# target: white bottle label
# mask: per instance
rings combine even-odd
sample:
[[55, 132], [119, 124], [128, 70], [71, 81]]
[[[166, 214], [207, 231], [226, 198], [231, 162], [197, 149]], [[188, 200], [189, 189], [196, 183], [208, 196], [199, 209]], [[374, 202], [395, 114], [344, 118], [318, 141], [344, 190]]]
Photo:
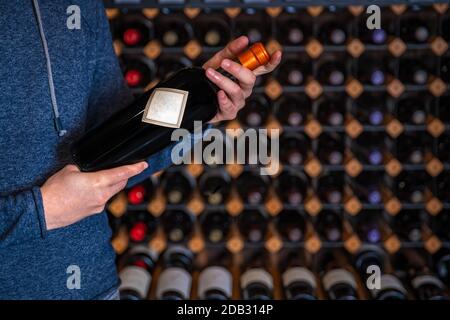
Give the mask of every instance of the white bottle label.
[[222, 291], [227, 297], [231, 297], [232, 293], [232, 277], [230, 272], [226, 269], [222, 267], [217, 266], [213, 266], [207, 268], [203, 270], [199, 276], [198, 285], [198, 294], [201, 299], [205, 299], [205, 293], [209, 290], [214, 290], [214, 289]]
[[121, 284], [118, 290], [132, 290], [137, 292], [142, 299], [145, 299], [147, 296], [151, 281], [151, 276], [149, 272], [142, 268], [135, 266], [126, 266], [120, 273]]
[[174, 291], [179, 293], [184, 299], [188, 299], [190, 295], [191, 285], [192, 279], [190, 274], [185, 270], [181, 268], [176, 267], [172, 267], [166, 269], [162, 271], [159, 277], [156, 292], [156, 298], [161, 299], [164, 293], [170, 291]]
[[337, 284], [347, 284], [355, 289], [356, 289], [356, 282], [353, 275], [348, 271], [344, 269], [335, 269], [326, 273], [323, 278], [323, 285], [325, 290], [329, 292], [330, 288]]
[[173, 128], [180, 128], [184, 113], [185, 108], [187, 101], [189, 92], [187, 91], [169, 88], [155, 88], [147, 102], [143, 115], [142, 121], [148, 123]]
[[248, 270], [242, 274], [241, 279], [241, 288], [244, 289], [249, 285], [253, 283], [261, 283], [268, 287], [269, 291], [273, 289], [273, 279], [271, 275], [265, 270], [261, 268], [254, 268]]
[[316, 287], [316, 282], [314, 274], [309, 270], [305, 268], [301, 267], [293, 267], [286, 270], [286, 271], [282, 276], [283, 283], [284, 287], [288, 287], [291, 284], [298, 281], [302, 281], [308, 283], [315, 291]]
[[385, 290], [396, 290], [406, 295], [408, 293], [407, 292], [398, 278], [392, 275], [386, 274], [381, 276], [380, 281], [380, 289], [376, 289], [370, 290], [373, 297], [376, 297], [380, 291]]

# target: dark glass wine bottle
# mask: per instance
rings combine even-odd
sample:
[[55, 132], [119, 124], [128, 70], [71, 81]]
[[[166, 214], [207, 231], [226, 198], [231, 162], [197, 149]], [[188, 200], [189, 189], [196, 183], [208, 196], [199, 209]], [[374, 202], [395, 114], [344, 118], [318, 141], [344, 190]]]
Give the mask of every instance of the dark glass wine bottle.
[[120, 271], [119, 275], [121, 282], [119, 289], [121, 300], [142, 300], [147, 298], [152, 280], [152, 275], [158, 258], [157, 254], [146, 246], [142, 245], [134, 246], [129, 250], [124, 259], [124, 268]]
[[156, 290], [156, 298], [163, 300], [187, 300], [190, 296], [192, 280], [191, 272], [193, 267], [193, 260], [194, 258], [193, 253], [186, 248], [181, 246], [172, 246], [167, 249], [163, 256], [164, 270], [159, 274]]
[[154, 194], [156, 187], [154, 179], [150, 178], [145, 180], [145, 181], [126, 190], [128, 203], [130, 205], [138, 205], [149, 202]]
[[341, 165], [344, 160], [344, 147], [343, 136], [335, 133], [331, 133], [327, 134], [323, 134], [319, 137], [318, 146], [318, 156], [320, 161], [330, 165]]
[[380, 285], [379, 289], [373, 289], [369, 291], [373, 299], [378, 300], [408, 300], [408, 292], [400, 280], [395, 275], [391, 274], [382, 274], [380, 278]]
[[163, 54], [165, 55], [159, 57], [155, 62], [157, 66], [157, 72], [156, 72], [158, 79], [165, 79], [171, 76], [175, 73], [181, 69], [186, 68], [192, 67], [192, 62], [187, 58], [183, 56], [173, 55]]
[[155, 66], [152, 60], [142, 57], [127, 55], [121, 56], [121, 60], [123, 67], [123, 72], [125, 81], [127, 85], [131, 88], [144, 88], [154, 79], [155, 75]]
[[393, 227], [400, 239], [411, 242], [418, 242], [422, 240], [422, 230], [425, 218], [427, 214], [420, 210], [401, 210], [394, 218]]
[[[206, 76], [205, 71], [201, 68], [184, 68], [155, 86], [130, 105], [112, 116], [106, 121], [91, 130], [73, 145], [72, 152], [73, 159], [82, 171], [93, 171], [138, 162], [146, 159], [151, 155], [163, 149], [171, 144], [171, 135], [175, 128], [180, 127], [192, 131], [194, 126], [194, 121], [202, 121], [204, 125], [217, 114], [218, 104], [216, 94], [217, 88]], [[268, 62], [270, 57], [264, 47], [260, 44], [255, 44], [237, 58], [241, 64], [249, 69], [253, 69]], [[166, 101], [171, 101], [170, 105]]]
[[399, 100], [397, 104], [397, 117], [402, 123], [416, 125], [425, 125], [427, 118], [427, 114], [426, 107], [427, 101], [421, 96], [412, 96], [407, 98]]
[[162, 225], [165, 232], [170, 242], [178, 243], [186, 240], [187, 238], [193, 231], [194, 217], [191, 213], [183, 210], [169, 210], [164, 213], [162, 217]]
[[201, 228], [204, 235], [207, 241], [211, 243], [223, 243], [226, 239], [230, 231], [232, 220], [230, 215], [225, 211], [218, 210], [214, 210], [203, 213], [200, 219]]
[[441, 63], [440, 76], [443, 81], [447, 83], [449, 83], [450, 81], [450, 57], [443, 57]]
[[170, 9], [164, 8], [163, 12], [159, 14], [155, 22], [156, 36], [161, 43], [166, 47], [181, 47], [187, 44], [194, 36], [193, 28], [185, 16], [180, 13], [176, 12], [172, 12]]
[[400, 35], [403, 40], [407, 43], [423, 43], [427, 42], [431, 35], [430, 27], [425, 23], [425, 21], [416, 17], [413, 17], [408, 19], [400, 19]]
[[315, 276], [309, 269], [309, 264], [305, 251], [300, 251], [292, 252], [285, 258], [284, 265], [279, 267], [282, 271], [282, 282], [286, 298], [289, 300], [317, 300], [316, 294], [317, 284]]
[[138, 243], [142, 243], [148, 241], [156, 229], [157, 225], [157, 222], [154, 216], [145, 210], [140, 210], [136, 211], [132, 211], [128, 211], [125, 215], [124, 219], [125, 218], [131, 242]]
[[304, 163], [307, 158], [307, 153], [310, 146], [310, 142], [307, 137], [303, 134], [295, 132], [291, 132], [287, 133], [283, 133], [280, 138], [280, 149], [281, 153], [280, 158], [283, 163], [295, 166]]
[[318, 110], [317, 117], [320, 123], [324, 125], [333, 126], [341, 126], [344, 124], [345, 108], [345, 100], [340, 97], [324, 97], [318, 104]]
[[317, 220], [315, 224], [315, 228], [318, 232], [321, 238], [326, 241], [333, 242], [337, 242], [342, 240], [343, 230], [342, 220], [340, 215], [337, 211], [329, 210], [322, 210], [318, 215]]
[[274, 287], [272, 275], [267, 271], [265, 255], [264, 252], [258, 252], [253, 254], [244, 265], [242, 275], [241, 273], [240, 281], [242, 293], [242, 298], [245, 300], [268, 300], [273, 299], [273, 289]]
[[287, 19], [281, 20], [284, 17], [280, 17], [277, 26], [277, 30], [279, 34], [278, 38], [281, 45], [296, 46], [301, 45], [306, 43], [311, 34], [311, 31], [308, 25], [304, 24], [303, 21], [297, 18], [298, 13], [294, 13], [289, 15]]
[[384, 133], [372, 132], [364, 132], [357, 137], [352, 144], [351, 149], [353, 153], [360, 162], [364, 164], [375, 165], [379, 165], [383, 164], [384, 156], [386, 153], [387, 147], [386, 143], [387, 137]]
[[131, 14], [121, 15], [117, 22], [114, 23], [115, 37], [119, 38], [124, 45], [128, 47], [143, 47], [153, 38], [154, 34], [153, 25], [151, 21], [145, 17], [140, 14], [135, 14]]
[[378, 126], [383, 124], [386, 111], [386, 101], [385, 97], [380, 95], [364, 93], [357, 99], [355, 117], [363, 124], [369, 124], [374, 126]]
[[334, 21], [330, 21], [321, 25], [320, 30], [319, 37], [324, 44], [337, 46], [338, 45], [344, 45], [346, 41], [347, 37], [347, 32], [343, 27], [342, 29], [342, 24]]
[[373, 273], [369, 272], [369, 267], [373, 266], [377, 266], [383, 274], [385, 264], [387, 257], [386, 253], [378, 246], [374, 245], [370, 245], [364, 244], [357, 253], [354, 260], [354, 265], [356, 270], [360, 275], [365, 282], [368, 277]]
[[438, 252], [433, 255], [433, 257], [434, 269], [436, 273], [445, 284], [449, 287], [450, 287], [450, 249], [441, 248]]
[[270, 114], [270, 108], [268, 100], [262, 95], [252, 95], [246, 102], [246, 106], [239, 111], [237, 117], [241, 124], [247, 127], [260, 127], [264, 126], [267, 122], [268, 118]]
[[206, 268], [205, 268], [200, 272], [198, 280], [198, 298], [206, 300], [227, 300], [231, 299], [232, 295], [233, 282], [232, 275], [230, 271], [231, 267], [232, 259], [231, 255], [226, 251], [218, 253], [218, 256], [213, 259], [208, 259], [210, 260]]
[[446, 291], [445, 285], [443, 283], [434, 273], [430, 267], [429, 262], [425, 253], [416, 249], [408, 248], [400, 251], [394, 258], [394, 264], [398, 274], [406, 281], [410, 282], [416, 297], [420, 300], [448, 300], [448, 296], [445, 291]]
[[205, 200], [209, 205], [217, 205], [224, 204], [227, 200], [231, 192], [231, 178], [225, 170], [219, 169], [209, 170], [202, 174], [200, 178], [198, 183], [200, 192]]
[[343, 196], [344, 174], [339, 172], [329, 172], [329, 173], [320, 177], [318, 181], [318, 186], [317, 190], [318, 194], [320, 200], [325, 203], [338, 204], [342, 202]]
[[348, 181], [354, 193], [359, 199], [362, 203], [376, 204], [380, 204], [382, 200], [383, 176], [376, 172], [367, 171], [362, 173], [358, 176]]
[[375, 244], [379, 243], [382, 239], [382, 225], [383, 219], [379, 211], [363, 210], [355, 217], [353, 226], [358, 236], [361, 240], [366, 243]]
[[284, 241], [296, 243], [302, 241], [305, 237], [307, 231], [306, 218], [302, 213], [297, 210], [293, 209], [283, 209], [277, 216], [276, 221], [276, 225], [277, 229]]
[[415, 59], [409, 58], [404, 58], [400, 60], [399, 67], [400, 72], [399, 74], [399, 78], [402, 83], [412, 85], [426, 85], [430, 77], [430, 73], [427, 67], [422, 61], [426, 61], [426, 57], [419, 57]]
[[344, 84], [346, 77], [346, 73], [345, 66], [341, 62], [334, 60], [326, 60], [320, 64], [318, 71], [318, 77], [321, 84], [333, 86], [340, 86]]
[[306, 197], [308, 182], [306, 177], [303, 173], [293, 170], [288, 171], [283, 171], [277, 178], [274, 183], [275, 185], [275, 189], [278, 195], [283, 202], [292, 205], [299, 205], [303, 202]]
[[358, 300], [357, 287], [357, 283], [355, 277], [350, 271], [346, 269], [348, 263], [347, 259], [343, 258], [344, 254], [336, 249], [328, 253], [325, 253], [321, 263], [322, 275], [322, 282], [328, 298], [331, 300]]
[[186, 203], [189, 199], [195, 187], [195, 179], [191, 175], [184, 171], [182, 167], [177, 167], [174, 169], [169, 171], [165, 171], [161, 178], [161, 182], [160, 186], [164, 193], [168, 203], [173, 204], [179, 204]]
[[[441, 240], [450, 241], [450, 211], [449, 209], [445, 209], [435, 216], [432, 217], [432, 224], [431, 226], [434, 232]], [[445, 198], [448, 199], [450, 198]]]
[[398, 137], [397, 144], [397, 159], [401, 162], [413, 164], [423, 164], [426, 156], [432, 146], [432, 139], [430, 135], [421, 131], [420, 133], [405, 133]]
[[358, 71], [357, 75], [360, 82], [367, 85], [380, 86], [385, 84], [388, 72], [387, 63], [389, 60], [378, 53], [377, 55], [364, 55], [358, 59]]
[[194, 25], [194, 30], [196, 38], [197, 38], [202, 46], [211, 47], [220, 47], [224, 46], [229, 42], [231, 37], [229, 25], [230, 21], [225, 15], [220, 12], [207, 12], [206, 9], [204, 13], [196, 17]]
[[309, 113], [311, 109], [311, 103], [306, 97], [286, 94], [280, 97], [276, 102], [274, 108], [274, 112], [277, 118], [283, 126], [289, 126], [294, 126], [293, 127], [301, 125], [305, 123], [307, 119]]
[[267, 212], [257, 209], [247, 209], [242, 211], [238, 217], [237, 224], [240, 232], [246, 241], [254, 243], [259, 243], [263, 242], [267, 231], [269, 218]]
[[246, 203], [254, 205], [263, 203], [267, 197], [269, 185], [269, 180], [268, 176], [260, 175], [257, 173], [250, 171], [244, 171], [238, 178], [236, 181], [236, 186], [239, 194], [244, 201]]
[[309, 61], [299, 59], [296, 55], [295, 58], [287, 58], [279, 67], [276, 72], [276, 78], [282, 85], [287, 86], [300, 86], [304, 84], [311, 73], [311, 65]]
[[399, 200], [406, 203], [410, 203], [419, 204], [425, 202], [426, 192], [430, 189], [428, 188], [430, 181], [431, 177], [425, 172], [421, 171], [415, 172], [403, 172], [396, 177], [396, 195]]

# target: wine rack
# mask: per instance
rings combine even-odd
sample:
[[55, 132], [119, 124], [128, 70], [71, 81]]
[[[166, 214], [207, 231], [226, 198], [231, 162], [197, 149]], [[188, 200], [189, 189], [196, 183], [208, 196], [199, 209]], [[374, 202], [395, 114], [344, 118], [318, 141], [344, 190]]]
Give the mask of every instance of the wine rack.
[[[450, 162], [447, 149], [450, 139], [449, 59], [450, 13], [447, 3], [424, 6], [400, 4], [381, 7], [383, 33], [371, 33], [364, 27], [367, 16], [362, 6], [305, 7], [303, 1], [285, 3], [281, 1], [220, 4], [213, 2], [189, 2], [190, 8], [182, 10], [180, 3], [144, 2], [141, 9], [131, 5], [107, 9], [113, 34], [115, 50], [122, 64], [126, 81], [137, 96], [169, 73], [185, 66], [200, 65], [230, 39], [243, 34], [256, 41], [263, 40], [270, 52], [282, 47], [284, 60], [274, 73], [259, 79], [247, 107], [240, 112], [236, 120], [221, 124], [219, 128], [276, 128], [281, 130], [280, 141], [281, 170], [271, 177], [260, 177], [258, 167], [235, 164], [221, 165], [192, 165], [172, 167], [154, 176], [143, 184], [118, 194], [108, 205], [113, 231], [113, 245], [119, 257], [136, 244], [145, 244], [160, 254], [173, 244], [182, 244], [195, 254], [192, 297], [197, 299], [196, 284], [198, 272], [208, 264], [208, 257], [224, 250], [232, 253], [233, 298], [242, 298], [238, 281], [240, 269], [251, 252], [262, 250], [267, 254], [268, 268], [274, 279], [274, 299], [284, 298], [279, 264], [287, 252], [304, 251], [318, 261], [327, 252], [340, 249], [350, 262], [368, 245], [376, 247], [391, 257], [410, 249], [422, 252], [435, 273], [437, 258], [450, 253]], [[369, 299], [356, 268], [349, 267], [358, 282], [358, 298]], [[218, 177], [220, 182], [215, 191], [205, 194], [206, 177]], [[156, 267], [149, 297], [155, 298], [155, 287], [161, 267]], [[412, 30], [417, 23], [425, 27], [426, 34]], [[141, 220], [140, 228], [130, 230], [133, 219]], [[323, 287], [319, 286], [318, 298], [327, 298]], [[294, 230], [290, 236], [282, 227], [287, 224]], [[311, 262], [317, 276], [320, 262]], [[116, 7], [113, 1], [106, 1], [107, 5]], [[213, 32], [204, 32], [207, 24]]]

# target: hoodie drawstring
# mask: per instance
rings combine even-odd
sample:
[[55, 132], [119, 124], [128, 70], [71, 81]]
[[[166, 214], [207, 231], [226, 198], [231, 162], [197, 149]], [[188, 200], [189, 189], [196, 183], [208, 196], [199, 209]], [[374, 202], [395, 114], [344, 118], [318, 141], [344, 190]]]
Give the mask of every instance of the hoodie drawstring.
[[59, 136], [61, 137], [65, 135], [67, 131], [63, 128], [60, 117], [56, 97], [54, 83], [53, 79], [51, 63], [47, 42], [44, 31], [38, 2], [37, 0], [33, 0], [33, 6], [35, 10], [36, 18], [38, 24], [40, 36], [45, 54], [47, 70], [48, 80], [50, 92], [52, 106], [54, 118], [54, 122], [55, 128]]

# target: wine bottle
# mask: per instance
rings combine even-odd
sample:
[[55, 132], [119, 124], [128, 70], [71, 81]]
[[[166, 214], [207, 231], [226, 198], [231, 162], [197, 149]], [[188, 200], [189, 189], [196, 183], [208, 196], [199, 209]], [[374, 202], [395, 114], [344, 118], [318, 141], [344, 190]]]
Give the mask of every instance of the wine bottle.
[[306, 97], [294, 95], [286, 95], [281, 96], [275, 103], [274, 110], [276, 117], [280, 122], [284, 126], [298, 126], [304, 124], [306, 120], [311, 109], [311, 103]]
[[385, 141], [388, 139], [384, 133], [372, 132], [364, 132], [356, 138], [352, 144], [351, 150], [356, 157], [360, 162], [364, 164], [375, 165], [381, 165], [383, 162], [387, 147]]
[[424, 125], [427, 119], [426, 102], [422, 97], [417, 96], [413, 96], [403, 99], [399, 100], [397, 104], [397, 117], [402, 123], [416, 125]]
[[397, 159], [402, 162], [413, 164], [423, 164], [425, 160], [425, 156], [429, 153], [432, 145], [432, 139], [430, 135], [421, 131], [420, 133], [405, 133], [398, 137], [397, 144]]
[[317, 283], [315, 276], [309, 269], [305, 251], [299, 251], [297, 252], [293, 252], [287, 256], [284, 263], [286, 265], [280, 268], [280, 269], [284, 270], [282, 274], [282, 282], [286, 298], [289, 300], [315, 300], [317, 299], [316, 295]]
[[344, 45], [346, 41], [347, 37], [347, 32], [342, 26], [342, 25], [334, 21], [330, 21], [321, 25], [319, 33], [319, 39], [321, 39], [321, 42], [327, 45], [333, 45], [335, 46], [340, 45]]
[[322, 266], [322, 282], [328, 298], [332, 300], [358, 300], [357, 287], [356, 279], [351, 272], [346, 269], [345, 262], [341, 261], [340, 254], [335, 250], [334, 250], [324, 256], [321, 264]]
[[380, 242], [382, 237], [382, 224], [383, 220], [379, 212], [374, 212], [367, 210], [368, 211], [362, 210], [355, 218], [355, 222], [353, 226], [359, 238], [365, 243], [376, 244]]
[[407, 241], [413, 242], [417, 242], [422, 240], [422, 229], [424, 222], [424, 217], [426, 217], [426, 213], [420, 210], [401, 210], [394, 218], [393, 227], [400, 239]]
[[297, 210], [293, 209], [283, 209], [277, 216], [276, 221], [276, 225], [277, 229], [284, 241], [296, 243], [302, 241], [305, 237], [307, 230], [306, 221], [305, 217], [302, 213]]
[[361, 173], [358, 177], [348, 180], [354, 194], [359, 198], [361, 202], [372, 204], [380, 204], [382, 200], [382, 193], [383, 183], [379, 173], [368, 171]]
[[163, 256], [164, 270], [160, 273], [156, 289], [156, 298], [162, 300], [185, 300], [189, 299], [190, 295], [192, 280], [191, 273], [193, 266], [193, 260], [194, 258], [193, 253], [186, 248], [181, 246], [172, 246], [167, 249]]
[[443, 282], [444, 281], [447, 286], [450, 286], [450, 250], [448, 249], [443, 248], [433, 255], [434, 269], [436, 273], [440, 278]]
[[402, 83], [412, 85], [426, 85], [430, 77], [430, 73], [428, 69], [422, 61], [426, 61], [426, 57], [422, 57], [415, 59], [407, 58], [403, 58], [400, 60], [399, 67], [400, 72], [399, 74], [399, 78]]
[[[449, 209], [445, 209], [435, 216], [432, 217], [432, 227], [433, 231], [441, 240], [450, 241], [450, 211]], [[450, 198], [445, 198], [448, 199]]]
[[127, 85], [132, 88], [143, 88], [149, 84], [153, 80], [155, 76], [155, 66], [153, 62], [149, 59], [142, 57], [127, 55], [128, 56], [123, 55], [121, 58], [123, 69], [124, 78]]
[[119, 20], [113, 24], [115, 37], [120, 39], [123, 44], [128, 47], [143, 47], [153, 38], [154, 34], [154, 30], [153, 25], [151, 21], [140, 14], [128, 14], [120, 16]]
[[195, 36], [199, 41], [202, 46], [209, 47], [220, 47], [224, 46], [229, 42], [231, 37], [229, 25], [230, 23], [229, 19], [221, 13], [214, 12], [205, 12], [205, 14], [196, 17], [194, 27]]
[[289, 133], [283, 133], [280, 138], [280, 147], [281, 153], [280, 158], [283, 163], [295, 166], [296, 165], [301, 165], [307, 158], [307, 151], [310, 145], [310, 141], [308, 140], [306, 136], [300, 133], [291, 132]]
[[198, 280], [198, 298], [205, 300], [227, 300], [231, 299], [232, 295], [233, 280], [230, 270], [232, 258], [228, 252], [225, 251], [218, 254], [218, 257], [214, 257], [214, 260], [210, 259], [211, 260], [207, 267], [201, 271]]
[[449, 175], [444, 172], [438, 176], [437, 185], [437, 197], [443, 201], [445, 201], [445, 199], [450, 199], [450, 175]]
[[330, 61], [326, 60], [319, 65], [318, 74], [318, 78], [320, 83], [325, 85], [336, 86], [340, 86], [344, 84], [346, 77], [346, 73], [345, 66], [341, 63], [334, 60]]
[[132, 187], [126, 190], [128, 203], [130, 205], [139, 205], [145, 203], [151, 200], [151, 199], [154, 194], [156, 187], [155, 182], [151, 177], [143, 182]]
[[232, 220], [228, 213], [226, 211], [218, 210], [209, 211], [202, 214], [200, 220], [202, 231], [207, 241], [211, 243], [221, 243], [225, 241], [230, 231]]
[[303, 202], [306, 197], [307, 189], [308, 182], [306, 177], [303, 173], [292, 170], [288, 171], [285, 171], [280, 174], [275, 181], [275, 189], [278, 195], [283, 202], [292, 205], [299, 205]]
[[246, 241], [254, 243], [261, 243], [264, 239], [267, 232], [269, 218], [266, 212], [258, 209], [247, 209], [242, 211], [238, 217], [237, 224], [240, 232]]
[[408, 293], [401, 281], [393, 274], [383, 274], [380, 278], [380, 288], [371, 289], [370, 292], [373, 299], [378, 300], [408, 300]]
[[254, 205], [263, 203], [267, 196], [269, 184], [269, 177], [250, 171], [244, 171], [238, 178], [236, 181], [236, 186], [239, 194], [244, 201], [246, 203]]
[[157, 254], [146, 246], [142, 245], [138, 245], [131, 248], [125, 257], [125, 267], [120, 271], [119, 275], [121, 282], [119, 289], [121, 300], [141, 300], [146, 299], [148, 295], [153, 273], [158, 256]]
[[303, 23], [302, 24], [303, 20], [299, 20], [294, 14], [289, 14], [287, 19], [283, 20], [279, 17], [276, 31], [277, 30], [279, 34], [277, 38], [282, 45], [287, 46], [296, 46], [305, 44], [307, 40], [311, 35], [311, 31], [309, 27]]
[[270, 33], [270, 21], [268, 17], [263, 10], [256, 10], [252, 8], [246, 8], [240, 15], [235, 18], [235, 35], [246, 35], [249, 39], [250, 43], [260, 42], [269, 37]]
[[439, 137], [438, 144], [438, 156], [440, 160], [446, 163], [450, 163], [450, 153], [447, 151], [450, 150], [450, 133], [444, 133]]
[[345, 104], [345, 100], [335, 97], [336, 98], [330, 97], [326, 97], [321, 100], [318, 104], [318, 112], [317, 117], [320, 123], [324, 125], [335, 126], [341, 126], [344, 124]]
[[344, 158], [344, 146], [343, 139], [342, 135], [334, 133], [328, 134], [322, 134], [319, 138], [318, 145], [318, 149], [317, 153], [320, 161], [330, 165], [342, 165]]
[[168, 78], [181, 69], [186, 68], [192, 67], [192, 62], [187, 58], [183, 56], [176, 55], [172, 55], [164, 54], [164, 56], [160, 56], [155, 63], [157, 66], [157, 72], [156, 72], [158, 79], [164, 79]]
[[228, 173], [224, 170], [218, 169], [213, 170], [209, 170], [202, 174], [200, 178], [198, 183], [200, 192], [207, 203], [211, 205], [215, 205], [224, 204], [227, 200], [231, 192], [231, 178]]
[[277, 79], [281, 85], [286, 86], [300, 86], [304, 84], [311, 73], [311, 63], [308, 61], [300, 59], [296, 55], [295, 58], [286, 58], [277, 70], [275, 74]]
[[181, 47], [187, 44], [189, 40], [193, 39], [194, 35], [193, 28], [185, 17], [180, 14], [171, 12], [172, 11], [166, 8], [163, 10], [163, 14], [158, 15], [157, 19], [155, 20], [156, 32], [156, 36], [159, 41], [166, 47]]
[[364, 44], [375, 45], [382, 45], [386, 43], [388, 39], [388, 35], [390, 35], [392, 30], [392, 21], [387, 16], [386, 12], [382, 12], [381, 17], [381, 24], [380, 28], [372, 29], [367, 28], [367, 16], [362, 16], [360, 20], [359, 27], [358, 25], [359, 38]]
[[364, 244], [359, 250], [355, 257], [354, 261], [354, 265], [356, 270], [361, 276], [365, 282], [372, 273], [369, 271], [369, 267], [374, 266], [378, 267], [383, 274], [384, 270], [385, 264], [387, 258], [386, 253], [378, 246], [374, 245], [370, 245]]
[[357, 108], [355, 113], [358, 120], [363, 124], [369, 124], [375, 126], [382, 125], [384, 121], [384, 117], [386, 113], [386, 100], [384, 96], [373, 94], [364, 93], [357, 99], [356, 104]]
[[273, 287], [274, 287], [272, 275], [267, 271], [266, 265], [264, 257], [264, 253], [259, 252], [254, 254], [245, 265], [244, 269], [245, 271], [241, 274], [240, 281], [242, 293], [242, 298], [245, 300], [269, 300], [273, 299]]
[[[207, 79], [205, 72], [202, 68], [184, 68], [145, 93], [131, 105], [115, 114], [102, 124], [91, 130], [83, 137], [74, 144], [72, 151], [73, 160], [79, 166], [82, 171], [93, 171], [138, 162], [163, 149], [172, 143], [170, 138], [174, 128], [181, 127], [188, 130], [193, 131], [194, 121], [201, 121], [205, 124], [215, 116], [218, 106], [216, 95], [217, 87]], [[267, 63], [270, 58], [262, 44], [255, 44], [242, 54], [238, 58], [242, 65], [252, 70], [259, 66]], [[168, 98], [175, 103], [169, 105], [165, 104]]]
[[182, 210], [169, 210], [164, 213], [162, 217], [162, 225], [166, 235], [167, 235], [169, 241], [175, 243], [185, 241], [192, 232], [193, 228], [194, 219], [193, 215], [189, 212]]
[[399, 200], [403, 202], [417, 204], [425, 202], [426, 193], [429, 189], [428, 187], [431, 178], [426, 173], [421, 171], [418, 171], [413, 173], [409, 172], [403, 172], [396, 177], [396, 195]]
[[329, 172], [329, 173], [320, 177], [318, 181], [318, 186], [317, 190], [318, 194], [320, 200], [325, 203], [338, 204], [342, 202], [343, 198], [343, 193], [344, 177], [343, 173], [337, 172]]
[[157, 226], [157, 222], [154, 216], [145, 210], [140, 210], [136, 211], [132, 210], [134, 211], [129, 211], [125, 214], [125, 218], [127, 225], [130, 241], [136, 243], [142, 243], [149, 240], [151, 236], [155, 231]]
[[173, 170], [165, 171], [161, 179], [161, 188], [164, 193], [168, 203], [173, 204], [177, 204], [186, 203], [190, 197], [195, 187], [195, 179], [190, 175], [184, 171], [182, 167], [180, 167]]
[[445, 293], [446, 289], [442, 281], [433, 273], [425, 256], [423, 253], [415, 249], [404, 249], [397, 254], [394, 260], [395, 265], [400, 275], [404, 277], [406, 281], [410, 282], [416, 296], [420, 300], [448, 300], [447, 294]]
[[358, 80], [362, 83], [367, 85], [380, 86], [385, 84], [388, 73], [389, 66], [388, 65], [389, 59], [383, 56], [371, 54], [373, 55], [368, 54], [363, 56], [358, 59], [358, 70], [357, 74]]
[[445, 16], [442, 21], [442, 22], [441, 30], [442, 36], [448, 43], [450, 40], [450, 36], [446, 30], [449, 30], [450, 26], [450, 18], [447, 16]]
[[246, 102], [246, 106], [239, 111], [237, 117], [241, 124], [247, 127], [260, 127], [264, 126], [267, 122], [270, 112], [269, 102], [264, 96], [260, 95], [252, 95]]
[[413, 17], [408, 19], [400, 19], [400, 35], [403, 40], [407, 43], [426, 43], [431, 36], [431, 32], [428, 25], [426, 24], [424, 20], [416, 18], [417, 17]]
[[317, 220], [315, 224], [315, 228], [319, 234], [321, 238], [326, 241], [333, 242], [337, 242], [342, 240], [343, 228], [342, 222], [340, 214], [336, 211], [332, 210], [323, 210], [318, 214]]
[[449, 83], [450, 81], [450, 58], [448, 57], [443, 57], [441, 61], [440, 77], [444, 82]]

